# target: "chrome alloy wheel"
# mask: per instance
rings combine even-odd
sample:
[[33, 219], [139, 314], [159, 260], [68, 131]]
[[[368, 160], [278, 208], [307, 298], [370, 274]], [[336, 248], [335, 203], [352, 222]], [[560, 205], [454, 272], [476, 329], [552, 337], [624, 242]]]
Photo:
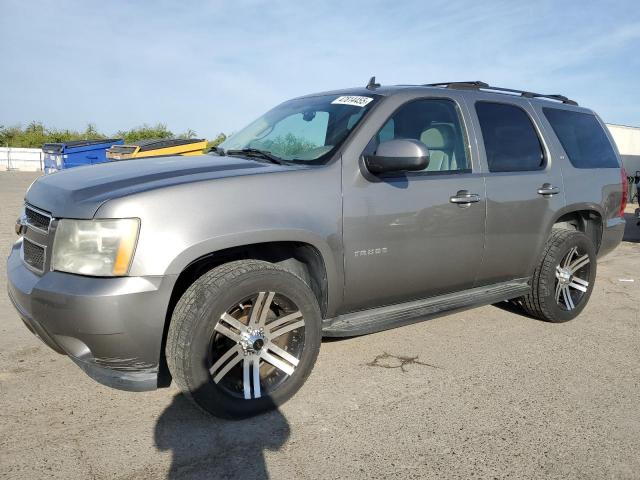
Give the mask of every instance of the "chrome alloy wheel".
[[574, 309], [579, 304], [583, 297], [587, 292], [589, 287], [590, 269], [590, 263], [589, 256], [585, 251], [580, 251], [578, 247], [574, 246], [564, 257], [556, 268], [555, 299], [558, 305], [565, 310], [570, 311]]
[[210, 372], [214, 382], [232, 395], [246, 399], [259, 398], [270, 394], [292, 375], [299, 363], [304, 346], [305, 321], [298, 307], [288, 298], [275, 292], [261, 292], [240, 302], [222, 314], [216, 323], [211, 341]]

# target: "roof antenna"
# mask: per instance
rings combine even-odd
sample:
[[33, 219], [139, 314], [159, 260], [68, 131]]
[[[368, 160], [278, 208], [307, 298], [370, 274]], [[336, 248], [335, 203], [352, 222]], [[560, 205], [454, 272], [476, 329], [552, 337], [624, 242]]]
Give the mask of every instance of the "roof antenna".
[[369, 90], [375, 90], [375, 89], [380, 87], [381, 85], [380, 83], [376, 83], [375, 78], [375, 76], [372, 76], [369, 81], [366, 87]]

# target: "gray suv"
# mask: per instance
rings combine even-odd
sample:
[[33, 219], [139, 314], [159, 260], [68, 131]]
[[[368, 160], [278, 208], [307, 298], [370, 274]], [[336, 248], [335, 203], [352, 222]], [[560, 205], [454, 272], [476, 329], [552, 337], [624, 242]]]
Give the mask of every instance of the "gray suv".
[[206, 155], [131, 160], [61, 171], [38, 179], [26, 193], [24, 212], [15, 226], [19, 237], [8, 258], [9, 295], [27, 327], [53, 349], [68, 356], [96, 381], [123, 390], [142, 391], [168, 386], [172, 380], [203, 409], [219, 417], [247, 417], [282, 404], [298, 390], [312, 370], [323, 336], [355, 336], [393, 328], [468, 307], [510, 301], [532, 317], [551, 322], [572, 320], [584, 309], [594, 286], [597, 259], [614, 249], [623, 237], [627, 184], [616, 147], [599, 117], [565, 97], [499, 88], [476, 82], [382, 87], [372, 79], [366, 87], [304, 96], [278, 105]]

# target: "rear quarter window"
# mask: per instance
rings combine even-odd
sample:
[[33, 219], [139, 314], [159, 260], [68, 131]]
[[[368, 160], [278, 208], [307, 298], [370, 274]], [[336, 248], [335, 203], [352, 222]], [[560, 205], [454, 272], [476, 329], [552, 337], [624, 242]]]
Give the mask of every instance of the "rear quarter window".
[[572, 111], [555, 108], [543, 108], [544, 114], [552, 127], [572, 165], [576, 168], [618, 168], [619, 164], [614, 150], [601, 124], [593, 114]]
[[507, 172], [534, 171], [544, 169], [545, 165], [545, 155], [538, 135], [528, 114], [520, 107], [509, 104], [481, 101], [476, 103], [476, 110], [482, 133], [488, 166], [490, 172]]

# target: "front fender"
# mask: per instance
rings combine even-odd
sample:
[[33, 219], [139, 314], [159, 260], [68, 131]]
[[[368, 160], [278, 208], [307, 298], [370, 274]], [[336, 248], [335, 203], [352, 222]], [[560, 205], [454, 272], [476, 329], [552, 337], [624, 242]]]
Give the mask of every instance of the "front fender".
[[140, 232], [130, 271], [131, 276], [156, 276], [180, 274], [190, 263], [204, 256], [230, 248], [269, 242], [303, 242], [316, 248], [322, 256], [327, 274], [330, 305], [341, 298], [343, 280], [341, 215], [342, 202], [339, 165], [312, 169], [308, 168], [195, 182], [141, 192], [108, 201], [96, 212], [96, 218], [141, 218]]
[[328, 305], [332, 306], [340, 303], [343, 290], [343, 274], [339, 244], [334, 238], [326, 239], [312, 232], [298, 229], [276, 229], [239, 232], [213, 237], [194, 244], [185, 249], [170, 262], [166, 271], [167, 275], [179, 274], [189, 265], [204, 256], [232, 248], [274, 242], [297, 242], [307, 244], [315, 248], [320, 254], [326, 270], [327, 282]]

